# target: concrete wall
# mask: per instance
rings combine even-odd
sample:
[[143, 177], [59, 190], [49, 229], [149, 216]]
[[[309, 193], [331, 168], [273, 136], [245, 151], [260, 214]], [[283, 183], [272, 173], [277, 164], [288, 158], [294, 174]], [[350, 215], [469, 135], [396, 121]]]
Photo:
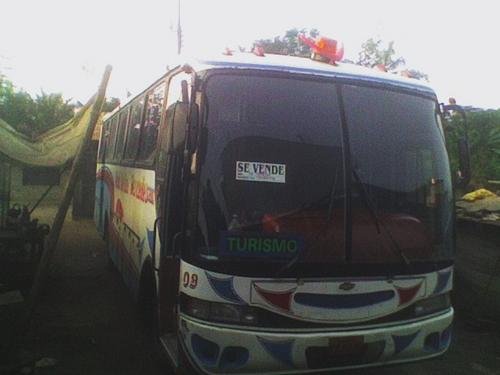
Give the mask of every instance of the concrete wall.
[[[73, 199], [73, 206], [71, 211], [74, 218], [92, 218], [95, 198], [95, 178], [97, 149], [98, 141], [93, 141], [87, 152], [84, 156], [83, 167], [81, 171], [82, 176], [76, 186]], [[4, 158], [0, 155], [0, 162], [4, 161], [10, 164], [11, 168], [10, 183], [10, 205], [17, 203], [21, 205], [27, 205], [31, 209], [46, 191], [50, 185], [23, 185], [23, 165]], [[58, 206], [63, 196], [68, 181], [71, 165], [62, 174], [58, 185], [53, 186], [48, 194], [40, 204], [32, 216], [36, 218], [42, 215], [41, 211], [47, 208], [49, 213]]]
[[[30, 208], [35, 204], [45, 191], [47, 190], [48, 186], [46, 185], [27, 186], [23, 185], [23, 166], [13, 164], [11, 170], [11, 186], [10, 197], [11, 205], [15, 203], [24, 204], [28, 204]], [[59, 185], [54, 186], [41, 204], [44, 206], [57, 206], [59, 203], [68, 180], [69, 170], [66, 170], [61, 176]]]

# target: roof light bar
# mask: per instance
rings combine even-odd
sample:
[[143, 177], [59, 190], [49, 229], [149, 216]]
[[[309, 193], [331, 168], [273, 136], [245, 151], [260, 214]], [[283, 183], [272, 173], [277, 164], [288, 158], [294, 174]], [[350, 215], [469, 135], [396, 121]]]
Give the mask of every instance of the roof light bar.
[[344, 51], [343, 43], [332, 39], [320, 36], [315, 39], [308, 37], [303, 34], [298, 35], [300, 41], [309, 46], [312, 50], [312, 59], [325, 60], [333, 64], [343, 59]]
[[263, 46], [257, 45], [253, 48], [252, 53], [255, 55], [261, 57], [265, 57], [265, 54]]
[[233, 56], [233, 54], [234, 50], [233, 50], [228, 47], [226, 47], [222, 54], [226, 56]]

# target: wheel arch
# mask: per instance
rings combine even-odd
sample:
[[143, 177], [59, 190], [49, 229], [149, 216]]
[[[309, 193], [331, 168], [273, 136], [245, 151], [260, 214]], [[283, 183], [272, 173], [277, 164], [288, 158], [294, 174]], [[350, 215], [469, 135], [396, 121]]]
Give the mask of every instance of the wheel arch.
[[136, 299], [138, 302], [140, 297], [141, 299], [141, 294], [145, 294], [152, 297], [156, 298], [157, 294], [157, 284], [152, 261], [152, 257], [149, 255], [147, 255], [142, 263], [139, 278], [139, 283], [137, 291]]
[[148, 255], [143, 261], [139, 278], [139, 283], [135, 299], [140, 318], [147, 332], [151, 334], [158, 330], [159, 318], [158, 314], [157, 285], [151, 256]]

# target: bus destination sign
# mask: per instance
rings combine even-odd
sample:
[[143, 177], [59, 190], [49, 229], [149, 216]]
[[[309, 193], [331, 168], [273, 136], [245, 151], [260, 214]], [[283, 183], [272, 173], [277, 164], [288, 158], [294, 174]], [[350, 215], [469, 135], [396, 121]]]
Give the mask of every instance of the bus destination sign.
[[219, 252], [220, 256], [241, 257], [253, 257], [284, 258], [291, 258], [302, 251], [304, 244], [302, 237], [291, 235], [281, 235], [275, 234], [269, 235], [261, 233], [225, 231], [220, 233]]

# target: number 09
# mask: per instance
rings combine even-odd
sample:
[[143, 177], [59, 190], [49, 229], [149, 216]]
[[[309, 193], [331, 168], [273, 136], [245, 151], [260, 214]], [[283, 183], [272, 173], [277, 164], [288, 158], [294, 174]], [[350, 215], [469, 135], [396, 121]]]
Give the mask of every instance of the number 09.
[[183, 277], [183, 286], [186, 288], [190, 287], [188, 288], [194, 289], [197, 287], [198, 281], [198, 275], [194, 273], [192, 274], [191, 274], [188, 272], [184, 272]]

